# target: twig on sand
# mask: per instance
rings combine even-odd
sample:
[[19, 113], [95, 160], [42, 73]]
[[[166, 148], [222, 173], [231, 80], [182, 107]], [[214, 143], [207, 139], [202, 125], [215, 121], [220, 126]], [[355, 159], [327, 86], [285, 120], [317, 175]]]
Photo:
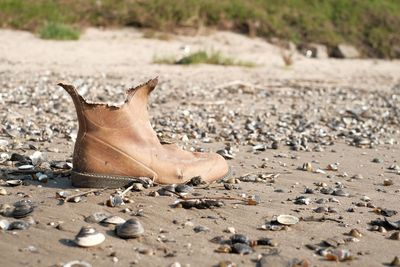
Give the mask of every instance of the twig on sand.
[[77, 197], [85, 196], [89, 194], [94, 193], [100, 192], [105, 190], [109, 188], [106, 187], [105, 188], [97, 189], [93, 189], [85, 192], [81, 192], [70, 196], [68, 196], [62, 199], [64, 203], [69, 201], [69, 200], [73, 199]]

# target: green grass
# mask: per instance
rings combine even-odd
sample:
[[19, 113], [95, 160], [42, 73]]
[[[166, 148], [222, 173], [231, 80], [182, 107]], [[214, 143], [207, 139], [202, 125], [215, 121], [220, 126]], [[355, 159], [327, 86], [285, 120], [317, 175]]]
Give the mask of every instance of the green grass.
[[64, 24], [56, 23], [47, 23], [41, 28], [40, 28], [38, 33], [40, 38], [44, 39], [65, 40], [78, 40], [80, 35], [80, 32], [70, 26]]
[[37, 31], [49, 21], [70, 25], [91, 26], [134, 26], [152, 29], [165, 32], [172, 31], [178, 27], [199, 27], [200, 25], [237, 31], [244, 33], [254, 33], [265, 38], [276, 37], [293, 41], [298, 44], [302, 42], [315, 42], [325, 44], [331, 48], [338, 43], [345, 42], [357, 46], [365, 55], [386, 58], [400, 57], [396, 50], [400, 41], [400, 0], [217, 0], [104, 0], [0, 0], [0, 26], [33, 31]]
[[255, 67], [256, 65], [255, 63], [247, 61], [236, 60], [230, 57], [224, 55], [218, 51], [213, 51], [209, 53], [203, 50], [198, 51], [183, 57], [178, 60], [174, 57], [171, 56], [159, 58], [156, 57], [153, 61], [153, 63], [162, 64], [173, 64], [184, 65], [203, 64], [207, 64], [227, 66]]

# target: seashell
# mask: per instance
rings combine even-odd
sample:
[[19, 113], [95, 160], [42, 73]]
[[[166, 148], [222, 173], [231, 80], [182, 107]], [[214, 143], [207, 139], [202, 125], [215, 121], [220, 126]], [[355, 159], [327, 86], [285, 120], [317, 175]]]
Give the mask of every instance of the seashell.
[[327, 170], [332, 171], [338, 171], [338, 169], [339, 163], [331, 163], [333, 164], [329, 164], [326, 168]]
[[253, 253], [254, 251], [249, 245], [242, 243], [236, 243], [232, 245], [232, 252], [236, 253], [240, 255], [245, 255]]
[[26, 217], [29, 214], [33, 212], [34, 208], [32, 204], [25, 203], [21, 203], [19, 204], [15, 205], [15, 206], [14, 210], [13, 210], [11, 215], [15, 218], [19, 219], [20, 218]]
[[230, 237], [230, 240], [232, 244], [238, 243], [241, 243], [249, 245], [250, 244], [250, 240], [247, 236], [240, 234], [235, 234]]
[[315, 202], [319, 204], [324, 204], [328, 202], [328, 199], [322, 198], [319, 199], [315, 201]]
[[239, 189], [240, 187], [240, 186], [236, 184], [225, 183], [223, 184], [225, 189], [228, 190], [232, 190]]
[[179, 193], [181, 195], [185, 195], [194, 191], [193, 187], [185, 184], [178, 184], [175, 188], [175, 192]]
[[6, 204], [0, 204], [0, 214], [7, 217], [10, 216], [11, 216], [12, 211], [12, 207], [10, 205]]
[[390, 186], [394, 184], [393, 180], [391, 179], [384, 179], [383, 184], [385, 186]]
[[126, 222], [126, 220], [118, 216], [110, 216], [106, 218], [101, 221], [101, 223], [107, 224], [111, 224], [115, 225], [122, 224]]
[[156, 192], [158, 192], [160, 196], [172, 196], [175, 195], [171, 192], [175, 192], [175, 189], [176, 185], [172, 184], [170, 185], [168, 185], [161, 188]]
[[220, 246], [215, 250], [215, 252], [220, 253], [230, 253], [232, 250], [231, 246], [227, 245], [228, 244], [224, 244]]
[[7, 193], [6, 189], [2, 188], [0, 188], [0, 195], [7, 195]]
[[307, 162], [306, 164], [305, 162], [301, 168], [302, 170], [310, 172], [314, 172], [315, 170], [311, 163]]
[[3, 230], [8, 230], [10, 223], [8, 220], [2, 219], [4, 220], [0, 220], [0, 229]]
[[42, 174], [38, 175], [37, 179], [39, 182], [46, 183], [48, 182], [48, 176], [45, 174]]
[[85, 222], [92, 223], [97, 223], [102, 221], [111, 215], [101, 212], [97, 212], [87, 216], [84, 220]]
[[264, 245], [274, 247], [278, 246], [278, 243], [272, 239], [270, 238], [262, 238], [257, 240], [257, 245]]
[[334, 190], [334, 192], [332, 194], [336, 196], [346, 197], [350, 196], [348, 195], [350, 194], [341, 189], [336, 189], [338, 190]]
[[215, 152], [220, 155], [225, 158], [225, 159], [230, 160], [235, 158], [233, 154], [229, 151], [226, 149], [222, 149]]
[[395, 232], [392, 234], [391, 235], [389, 238], [389, 239], [396, 240], [400, 240], [400, 232], [396, 231], [398, 232]]
[[6, 183], [8, 186], [13, 187], [17, 186], [22, 185], [23, 181], [19, 179], [14, 179], [12, 180], [7, 180]]
[[107, 206], [111, 207], [115, 207], [120, 206], [124, 204], [124, 202], [121, 196], [117, 194], [118, 195], [110, 196], [110, 197], [107, 201], [107, 203], [106, 201]]
[[32, 164], [36, 166], [37, 165], [44, 161], [44, 157], [45, 158], [42, 152], [38, 151], [36, 151], [29, 157], [31, 160]]
[[351, 177], [353, 179], [359, 180], [364, 179], [363, 175], [361, 174], [356, 174]]
[[197, 226], [193, 228], [194, 232], [198, 233], [203, 232], [207, 232], [211, 230], [207, 227], [199, 225], [200, 226]]
[[326, 256], [325, 255], [325, 259], [332, 261], [342, 261], [351, 260], [352, 258], [350, 251], [346, 249], [338, 249], [328, 252]]
[[75, 261], [71, 261], [61, 266], [64, 267], [91, 267], [93, 266], [89, 263], [84, 261], [77, 260], [73, 260]]
[[400, 170], [400, 165], [394, 164], [391, 165], [387, 168], [390, 170]]
[[357, 229], [351, 229], [348, 235], [349, 235], [356, 238], [361, 238], [363, 236], [361, 232]]
[[8, 230], [24, 230], [29, 228], [30, 226], [31, 225], [27, 222], [23, 221], [15, 221], [11, 223], [10, 224], [8, 228]]
[[218, 267], [237, 267], [237, 264], [233, 262], [228, 260], [229, 261], [220, 261], [217, 266]]
[[75, 237], [74, 241], [78, 246], [85, 247], [90, 247], [95, 246], [100, 244], [105, 240], [105, 236], [101, 233], [96, 231], [93, 227], [89, 226], [83, 226], [76, 236]]
[[298, 223], [299, 221], [300, 220], [296, 217], [291, 215], [279, 215], [276, 220], [281, 224], [286, 225], [293, 225]]
[[335, 190], [329, 187], [324, 187], [320, 189], [320, 192], [323, 194], [327, 194], [329, 195], [334, 193], [335, 191]]
[[329, 238], [323, 241], [324, 244], [329, 247], [333, 247], [335, 248], [343, 244], [345, 244], [344, 240], [340, 238], [336, 238], [337, 237], [333, 238]]
[[140, 221], [135, 218], [133, 218], [128, 220], [124, 223], [116, 226], [115, 230], [117, 235], [122, 238], [136, 238], [144, 234], [144, 229]]
[[295, 204], [308, 205], [311, 203], [311, 199], [304, 196], [300, 196], [295, 199]]
[[329, 211], [330, 210], [326, 207], [323, 207], [321, 206], [319, 207], [315, 209], [314, 208], [314, 212], [319, 213], [325, 213]]
[[22, 165], [17, 168], [20, 170], [33, 170], [34, 168], [34, 166], [29, 164], [25, 164], [27, 165]]

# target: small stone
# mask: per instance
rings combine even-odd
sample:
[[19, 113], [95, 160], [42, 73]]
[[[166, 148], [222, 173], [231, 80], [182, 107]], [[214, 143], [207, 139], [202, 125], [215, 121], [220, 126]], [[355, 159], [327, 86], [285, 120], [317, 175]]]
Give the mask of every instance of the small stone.
[[5, 188], [0, 188], [0, 195], [4, 195], [2, 196], [7, 195], [7, 192]]
[[394, 184], [393, 180], [391, 179], [384, 179], [383, 184], [385, 186], [390, 186]]

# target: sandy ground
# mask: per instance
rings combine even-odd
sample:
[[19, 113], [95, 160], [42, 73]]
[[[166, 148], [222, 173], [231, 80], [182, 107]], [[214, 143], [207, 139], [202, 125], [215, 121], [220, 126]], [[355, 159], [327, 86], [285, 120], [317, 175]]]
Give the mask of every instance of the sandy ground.
[[[400, 195], [400, 175], [386, 168], [400, 162], [399, 125], [393, 124], [392, 142], [382, 142], [372, 149], [350, 146], [340, 139], [322, 152], [291, 151], [287, 146], [280, 146], [278, 150], [268, 149], [258, 153], [253, 152], [250, 145], [238, 145], [235, 159], [228, 161], [237, 176], [256, 171], [282, 173], [273, 184], [255, 183], [240, 183], [240, 190], [226, 191], [220, 183], [207, 190], [197, 190], [202, 195], [224, 195], [237, 196], [242, 193], [261, 195], [262, 203], [254, 207], [228, 201], [224, 207], [211, 210], [187, 210], [170, 207], [176, 197], [147, 197], [152, 189], [128, 194], [134, 202], [125, 205], [133, 212], [123, 213], [121, 208], [113, 208], [102, 205], [113, 190], [108, 190], [97, 196], [89, 196], [79, 203], [60, 204], [55, 198], [56, 191], [72, 190], [68, 177], [52, 179], [46, 185], [33, 181], [24, 186], [4, 187], [9, 194], [0, 198], [0, 204], [12, 204], [26, 194], [38, 205], [32, 216], [37, 223], [25, 231], [0, 231], [0, 266], [54, 266], [74, 260], [84, 260], [96, 266], [168, 266], [177, 261], [183, 266], [214, 266], [224, 260], [230, 260], [240, 266], [256, 266], [259, 256], [270, 252], [272, 248], [260, 246], [251, 255], [224, 254], [213, 252], [219, 245], [209, 242], [213, 237], [222, 235], [227, 238], [231, 235], [223, 231], [229, 227], [252, 238], [271, 237], [279, 243], [277, 250], [284, 259], [308, 259], [312, 266], [383, 266], [399, 255], [400, 241], [387, 239], [393, 231], [385, 233], [367, 230], [369, 221], [382, 217], [366, 207], [356, 207], [354, 212], [347, 212], [348, 208], [355, 206], [363, 196], [368, 196], [375, 206], [398, 211], [398, 202]], [[203, 103], [222, 99], [207, 99], [195, 93], [176, 98], [173, 92], [198, 87], [206, 93], [223, 84], [238, 81], [252, 84], [274, 93], [266, 99], [234, 93], [225, 95], [223, 99], [228, 109], [242, 111], [267, 108], [276, 103], [287, 110], [295, 109], [302, 105], [301, 99], [278, 97], [280, 93], [299, 88], [303, 90], [334, 90], [338, 88], [348, 88], [354, 92], [356, 104], [358, 94], [366, 96], [383, 92], [399, 98], [398, 85], [400, 81], [400, 61], [362, 60], [308, 59], [300, 55], [294, 55], [294, 65], [288, 68], [284, 66], [280, 53], [280, 49], [260, 39], [253, 39], [227, 32], [217, 32], [208, 36], [190, 37], [177, 36], [169, 41], [142, 38], [140, 32], [132, 29], [108, 31], [89, 29], [79, 41], [58, 42], [41, 40], [29, 33], [4, 30], [0, 30], [0, 93], [15, 94], [16, 102], [3, 102], [1, 121], [18, 109], [18, 100], [25, 98], [17, 86], [29, 84], [36, 77], [45, 76], [55, 80], [75, 81], [77, 77], [99, 79], [98, 83], [109, 80], [115, 84], [128, 86], [159, 75], [161, 83], [158, 98], [164, 100], [151, 112], [154, 118], [184, 106], [189, 110]], [[144, 217], [139, 217], [147, 231], [142, 239], [122, 240], [115, 236], [111, 226], [93, 225], [107, 236], [105, 242], [96, 247], [86, 249], [74, 246], [70, 241], [85, 223], [83, 219], [94, 212], [103, 211], [128, 219], [138, 209], [143, 209]], [[284, 231], [265, 231], [257, 229], [268, 219], [280, 214], [290, 214], [300, 217], [323, 216], [312, 211], [319, 206], [314, 200], [328, 196], [318, 193], [308, 196], [314, 201], [309, 205], [296, 205], [292, 200], [303, 193], [305, 187], [314, 188], [321, 181], [331, 186], [342, 182], [351, 197], [337, 197], [341, 203], [330, 202], [325, 205], [336, 209], [338, 213], [330, 213], [325, 216], [341, 221], [310, 222], [302, 221]], [[151, 64], [155, 56], [179, 55], [184, 44], [194, 51], [201, 48], [218, 50], [242, 60], [251, 60], [261, 66], [253, 68], [210, 66], [174, 66]], [[364, 233], [359, 242], [351, 242], [341, 246], [350, 250], [356, 259], [340, 263], [329, 262], [304, 246], [308, 244], [317, 244], [328, 238], [346, 238], [346, 234], [355, 227]], [[73, 141], [57, 137], [53, 143], [35, 143], [38, 147], [57, 148], [57, 152], [49, 152], [50, 159], [65, 160], [72, 156]], [[339, 172], [321, 174], [296, 170], [306, 162], [324, 168], [331, 163], [340, 162]], [[68, 113], [74, 117], [72, 103], [66, 94], [54, 86], [55, 90], [69, 108]], [[46, 120], [29, 111], [28, 106], [19, 111], [32, 120]], [[211, 144], [200, 144], [208, 149], [215, 150], [223, 147], [223, 143], [217, 141]], [[208, 226], [209, 232], [194, 233], [193, 226]], [[32, 149], [10, 149], [7, 153], [14, 152], [32, 154]], [[330, 105], [332, 99], [318, 99], [316, 105]], [[155, 255], [142, 255], [139, 249], [153, 249]], [[348, 180], [354, 174], [363, 174], [363, 180]], [[386, 187], [382, 185], [384, 179], [392, 179], [394, 184]], [[3, 131], [0, 138], [11, 140]], [[61, 221], [63, 225], [62, 230], [55, 228]], [[400, 218], [396, 215], [389, 219], [396, 221]], [[375, 158], [380, 158], [380, 163], [371, 162]], [[351, 106], [352, 102], [347, 99], [346, 105]], [[344, 171], [349, 177], [341, 177]], [[266, 162], [264, 168], [258, 167]]]

